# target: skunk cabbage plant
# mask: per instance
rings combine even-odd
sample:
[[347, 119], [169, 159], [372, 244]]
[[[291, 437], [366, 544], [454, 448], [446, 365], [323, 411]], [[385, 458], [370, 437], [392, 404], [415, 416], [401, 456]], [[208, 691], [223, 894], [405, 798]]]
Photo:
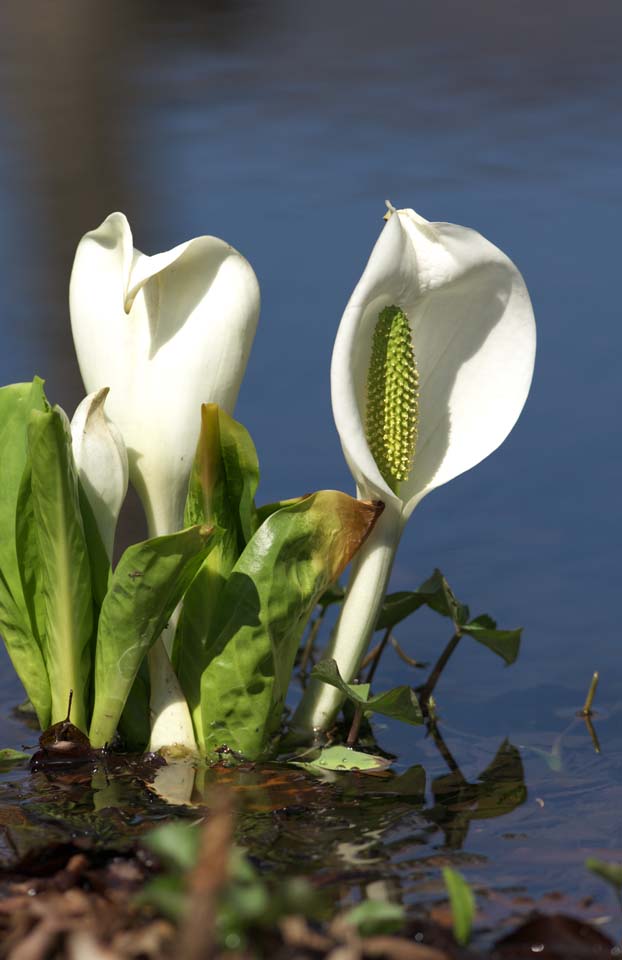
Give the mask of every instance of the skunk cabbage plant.
[[[214, 401], [231, 413], [235, 404], [255, 332], [259, 310], [259, 287], [251, 266], [234, 248], [218, 238], [207, 236], [192, 239], [164, 253], [148, 256], [135, 249], [129, 223], [122, 213], [113, 213], [97, 228], [84, 236], [77, 249], [70, 284], [70, 311], [74, 340], [82, 377], [88, 392], [110, 387], [107, 408], [112, 421], [118, 426], [127, 448], [130, 479], [137, 490], [146, 512], [150, 538], [169, 534], [183, 527], [184, 505], [199, 432], [201, 402]], [[192, 749], [194, 742], [190, 715], [161, 643], [150, 654], [152, 703], [155, 719], [152, 748], [176, 742]]]
[[[376, 623], [403, 528], [415, 507], [428, 493], [479, 463], [503, 442], [518, 418], [528, 395], [534, 365], [536, 336], [533, 312], [523, 277], [509, 258], [476, 231], [459, 225], [428, 222], [411, 209], [389, 209], [388, 220], [346, 308], [335, 341], [331, 371], [332, 408], [345, 457], [355, 480], [359, 497], [382, 500], [386, 508], [355, 561], [341, 614], [325, 656], [334, 659], [345, 682], [353, 680]], [[314, 680], [304, 697], [294, 722], [301, 730], [322, 729], [331, 721], [342, 697], [338, 690]]]
[[77, 249], [70, 284], [70, 309], [73, 335], [82, 377], [89, 393], [110, 387], [106, 410], [121, 432], [128, 452], [130, 478], [141, 498], [147, 515], [150, 536], [164, 535], [181, 528], [188, 483], [200, 426], [200, 404], [212, 401], [232, 413], [253, 341], [259, 310], [259, 291], [255, 274], [246, 260], [223, 240], [208, 236], [198, 237], [163, 253], [147, 256], [134, 249], [129, 223], [122, 213], [113, 213], [96, 229], [84, 236]]

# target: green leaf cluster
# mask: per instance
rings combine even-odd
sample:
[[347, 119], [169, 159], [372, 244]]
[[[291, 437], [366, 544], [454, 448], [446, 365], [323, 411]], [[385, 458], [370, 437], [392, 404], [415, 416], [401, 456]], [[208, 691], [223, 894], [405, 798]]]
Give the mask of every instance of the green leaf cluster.
[[223, 745], [253, 760], [267, 751], [281, 723], [286, 694], [302, 632], [315, 605], [338, 602], [340, 595], [332, 586], [371, 528], [380, 508], [331, 490], [257, 508], [254, 501], [260, 474], [256, 452], [248, 432], [215, 404], [203, 405], [201, 432], [189, 484], [184, 530], [130, 546], [112, 570], [88, 499], [80, 481], [73, 456], [70, 426], [64, 411], [47, 403], [41, 379], [29, 384], [17, 384], [0, 389], [0, 490], [0, 631], [43, 730], [65, 718], [72, 691], [72, 721], [98, 749], [113, 740], [120, 723], [131, 745], [145, 746], [149, 728], [149, 678], [144, 659], [183, 599], [171, 659], [190, 708], [199, 749], [210, 755]]
[[[320, 910], [320, 900], [304, 878], [289, 878], [285, 880], [265, 880], [241, 848], [233, 845], [229, 855], [226, 884], [219, 894], [217, 916], [217, 937], [220, 945], [233, 950], [243, 949], [252, 939], [253, 931], [273, 929], [281, 918], [292, 914], [311, 916]], [[201, 833], [197, 826], [177, 822], [166, 824], [151, 832], [145, 839], [145, 844], [162, 862], [164, 870], [161, 875], [148, 883], [139, 896], [138, 902], [155, 907], [176, 923], [184, 917], [188, 907], [187, 888], [187, 876], [197, 863]]]
[[71, 720], [98, 747], [113, 739], [126, 700], [145, 653], [158, 636], [214, 542], [215, 532], [203, 525], [131, 546], [112, 571], [74, 462], [69, 424], [64, 411], [48, 403], [39, 377], [30, 384], [13, 384], [0, 389], [0, 627], [8, 652], [43, 729], [66, 718], [71, 690], [73, 694]]
[[324, 491], [257, 509], [254, 500], [259, 474], [257, 455], [247, 431], [213, 403], [202, 407], [202, 426], [186, 504], [185, 522], [215, 524], [222, 532], [219, 542], [202, 566], [186, 594], [175, 637], [173, 663], [192, 714], [199, 749], [209, 755], [224, 745], [252, 760], [265, 754], [281, 723], [285, 699], [302, 633], [317, 602], [331, 602], [326, 593], [350, 560], [374, 522], [378, 509], [335, 491]]
[[519, 653], [522, 628], [511, 630], [499, 630], [493, 618], [486, 614], [471, 618], [469, 607], [457, 600], [441, 570], [435, 569], [432, 575], [417, 590], [399, 592], [387, 595], [382, 606], [376, 626], [376, 630], [392, 629], [421, 607], [425, 606], [442, 616], [451, 620], [457, 633], [461, 635], [467, 634], [499, 656], [510, 666], [517, 658]]

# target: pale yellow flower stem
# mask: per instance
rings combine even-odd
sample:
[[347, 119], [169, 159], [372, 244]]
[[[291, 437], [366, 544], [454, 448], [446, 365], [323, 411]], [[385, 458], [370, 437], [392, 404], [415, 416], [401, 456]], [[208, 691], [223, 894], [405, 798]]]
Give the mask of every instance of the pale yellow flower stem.
[[[354, 561], [342, 609], [323, 659], [335, 659], [344, 680], [349, 683], [354, 679], [370, 642], [385, 594], [403, 526], [402, 514], [399, 506], [389, 503]], [[328, 728], [332, 723], [344, 697], [336, 688], [312, 679], [292, 721], [295, 735], [308, 735]]]
[[150, 750], [155, 751], [173, 748], [195, 753], [197, 748], [190, 711], [172, 666], [166, 647], [165, 633], [174, 629], [170, 624], [151, 649], [148, 660], [151, 686], [150, 707], [152, 720], [151, 729]]

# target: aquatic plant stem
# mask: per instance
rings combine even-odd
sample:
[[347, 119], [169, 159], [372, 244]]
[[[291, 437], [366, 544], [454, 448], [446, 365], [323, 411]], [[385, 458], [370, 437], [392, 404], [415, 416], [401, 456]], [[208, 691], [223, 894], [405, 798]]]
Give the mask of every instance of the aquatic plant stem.
[[451, 639], [441, 654], [433, 668], [427, 680], [419, 690], [419, 699], [423, 710], [426, 711], [427, 705], [439, 679], [447, 663], [461, 640], [462, 636], [459, 626], [455, 625], [455, 632]]
[[315, 619], [311, 622], [302, 655], [299, 670], [301, 680], [306, 684], [306, 679], [308, 663], [314, 648], [315, 641], [324, 618], [327, 608], [323, 607]]
[[346, 746], [353, 747], [356, 743], [358, 739], [361, 724], [363, 716], [363, 707], [359, 704], [355, 709], [353, 720], [346, 740]]
[[[361, 548], [354, 562], [342, 609], [324, 657], [336, 661], [342, 677], [348, 684], [354, 679], [374, 631], [389, 579], [394, 558], [403, 527], [401, 510], [392, 503], [386, 505], [372, 532]], [[298, 734], [308, 736], [330, 727], [343, 700], [343, 694], [335, 688], [316, 680], [311, 680], [293, 719], [293, 726]]]
[[381, 641], [375, 649], [373, 658], [370, 663], [370, 668], [365, 681], [366, 683], [371, 684], [373, 680], [381, 658], [389, 640], [391, 633], [391, 629], [390, 627], [386, 629]]

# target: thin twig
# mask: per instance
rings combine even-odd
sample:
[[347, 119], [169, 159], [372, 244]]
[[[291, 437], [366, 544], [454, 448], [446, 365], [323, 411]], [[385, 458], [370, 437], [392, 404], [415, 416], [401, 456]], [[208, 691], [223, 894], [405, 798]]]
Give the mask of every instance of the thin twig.
[[375, 659], [378, 656], [382, 641], [380, 641], [372, 650], [367, 653], [362, 662], [360, 668], [361, 672], [365, 670]]
[[353, 747], [356, 743], [358, 739], [361, 724], [363, 716], [363, 705], [357, 705], [355, 709], [353, 720], [346, 741], [346, 746]]
[[302, 681], [306, 680], [307, 669], [309, 660], [313, 650], [316, 639], [326, 611], [326, 607], [324, 607], [310, 625], [305, 645], [300, 663], [299, 671]]
[[419, 691], [420, 702], [425, 713], [425, 708], [447, 663], [458, 645], [462, 636], [460, 628], [455, 624], [455, 632], [451, 639], [438, 659], [428, 678]]
[[427, 664], [410, 657], [402, 648], [397, 641], [393, 634], [390, 638], [390, 643], [400, 658], [410, 666], [416, 669], [426, 668]]
[[588, 691], [584, 705], [580, 713], [584, 717], [591, 717], [593, 713], [592, 706], [599, 680], [599, 674], [597, 670], [593, 674]]
[[379, 662], [388, 642], [391, 633], [391, 629], [390, 627], [386, 629], [381, 641], [376, 650], [376, 654], [374, 658], [371, 662], [369, 671], [366, 678], [366, 683], [371, 684], [376, 672]]
[[466, 781], [457, 762], [454, 758], [446, 744], [441, 734], [435, 721], [429, 721], [427, 725], [427, 730], [448, 767], [452, 772], [458, 774], [465, 783]]

